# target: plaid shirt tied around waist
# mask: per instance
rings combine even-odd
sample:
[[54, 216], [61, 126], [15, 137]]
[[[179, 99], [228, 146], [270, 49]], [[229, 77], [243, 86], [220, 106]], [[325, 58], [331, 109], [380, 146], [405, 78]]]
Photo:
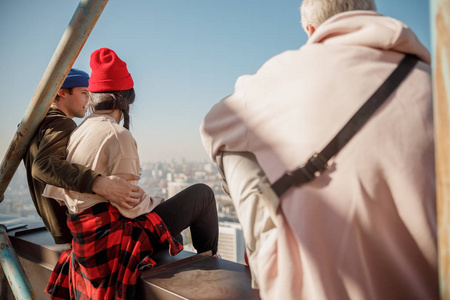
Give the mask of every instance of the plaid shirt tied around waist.
[[101, 300], [108, 299], [138, 299], [138, 281], [141, 271], [152, 268], [157, 264], [149, 257], [153, 254], [153, 248], [150, 241], [150, 237], [166, 245], [171, 255], [175, 255], [183, 249], [182, 245], [174, 239], [159, 216], [155, 213], [151, 212], [134, 219], [128, 219], [122, 216], [116, 208], [108, 203], [100, 203], [77, 214], [69, 214], [67, 222], [73, 236], [72, 247], [62, 253], [53, 271], [46, 289], [53, 299]]

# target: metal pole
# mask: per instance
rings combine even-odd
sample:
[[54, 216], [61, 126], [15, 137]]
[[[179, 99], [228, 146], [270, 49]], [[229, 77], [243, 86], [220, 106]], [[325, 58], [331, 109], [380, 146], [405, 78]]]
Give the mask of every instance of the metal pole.
[[36, 299], [36, 296], [28, 279], [19, 261], [7, 235], [6, 231], [6, 227], [4, 225], [0, 225], [0, 260], [1, 266], [7, 278], [12, 291], [14, 295], [17, 300], [21, 300]]
[[108, 1], [109, 0], [81, 0], [44, 74], [10, 145], [3, 159], [0, 169], [0, 197], [3, 195], [14, 174], [17, 169], [38, 126], [45, 116], [51, 104], [92, 30]]
[[438, 229], [438, 243], [439, 275], [441, 299], [450, 300], [450, 102], [450, 20], [450, 0], [431, 0], [431, 17], [433, 72], [434, 120], [435, 118], [435, 137], [436, 171], [437, 207]]

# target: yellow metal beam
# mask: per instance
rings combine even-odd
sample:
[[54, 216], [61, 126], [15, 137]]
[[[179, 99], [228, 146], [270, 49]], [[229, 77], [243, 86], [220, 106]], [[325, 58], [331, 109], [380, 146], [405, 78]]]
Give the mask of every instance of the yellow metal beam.
[[433, 70], [433, 82], [435, 133], [436, 173], [438, 232], [439, 274], [441, 299], [450, 300], [450, 109], [450, 74], [450, 0], [431, 0], [431, 22], [432, 44]]

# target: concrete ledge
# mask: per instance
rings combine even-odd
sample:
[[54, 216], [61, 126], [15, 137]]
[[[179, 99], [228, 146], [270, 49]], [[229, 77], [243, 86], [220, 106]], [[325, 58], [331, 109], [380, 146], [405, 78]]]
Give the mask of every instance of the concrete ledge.
[[144, 272], [141, 277], [143, 282], [142, 293], [144, 299], [208, 299], [234, 299], [238, 300], [245, 299], [260, 299], [258, 291], [251, 288], [250, 272], [247, 266], [221, 259], [212, 257], [210, 252], [206, 252], [169, 264], [160, 266]]
[[[170, 256], [168, 251], [161, 251], [152, 256], [157, 265], [154, 269], [143, 272], [141, 278], [141, 299], [148, 299], [256, 299], [260, 299], [257, 290], [252, 290], [249, 270], [247, 266], [225, 260], [212, 257], [210, 252], [200, 254], [184, 251], [175, 256]], [[70, 244], [55, 245], [50, 233], [44, 227], [42, 222], [31, 222], [26, 219], [0, 215], [0, 223], [14, 229], [8, 231], [8, 235], [15, 250], [35, 291], [39, 295], [39, 299], [49, 299], [48, 295], [43, 292], [53, 269], [61, 253], [70, 247]], [[0, 299], [13, 299], [9, 291], [0, 290]]]

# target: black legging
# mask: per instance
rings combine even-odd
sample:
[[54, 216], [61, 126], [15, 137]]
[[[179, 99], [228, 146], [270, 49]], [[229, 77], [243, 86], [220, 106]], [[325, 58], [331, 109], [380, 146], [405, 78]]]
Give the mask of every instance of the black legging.
[[[204, 184], [195, 184], [183, 190], [164, 202], [157, 206], [153, 211], [159, 215], [173, 236], [178, 236], [185, 228], [190, 227], [191, 234], [194, 248], [200, 253], [211, 250], [213, 255], [217, 253], [218, 239], [218, 220], [215, 196], [211, 188]], [[155, 252], [158, 248], [156, 246]]]

